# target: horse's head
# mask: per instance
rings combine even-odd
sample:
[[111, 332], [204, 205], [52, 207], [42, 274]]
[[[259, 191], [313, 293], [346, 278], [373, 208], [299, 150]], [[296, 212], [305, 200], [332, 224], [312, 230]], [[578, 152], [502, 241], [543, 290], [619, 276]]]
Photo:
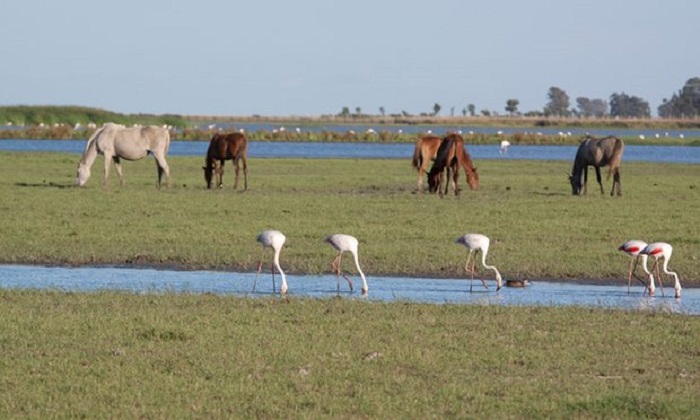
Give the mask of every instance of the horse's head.
[[202, 167], [204, 171], [204, 176], [207, 186], [208, 189], [211, 189], [212, 178], [213, 174], [213, 166], [211, 162], [212, 161], [207, 161], [205, 166]]
[[581, 193], [582, 187], [580, 177], [577, 177], [571, 174], [568, 174], [568, 178], [572, 189], [572, 195], [580, 195]]
[[474, 167], [472, 171], [466, 173], [467, 182], [472, 190], [478, 190], [479, 186], [479, 177], [476, 166]]
[[90, 177], [91, 173], [90, 169], [90, 165], [80, 162], [78, 165], [76, 177], [76, 185], [80, 187], [84, 186], [87, 182]]
[[441, 173], [437, 171], [431, 171], [428, 175], [428, 180], [429, 192], [431, 193], [435, 193], [440, 189], [441, 177]]

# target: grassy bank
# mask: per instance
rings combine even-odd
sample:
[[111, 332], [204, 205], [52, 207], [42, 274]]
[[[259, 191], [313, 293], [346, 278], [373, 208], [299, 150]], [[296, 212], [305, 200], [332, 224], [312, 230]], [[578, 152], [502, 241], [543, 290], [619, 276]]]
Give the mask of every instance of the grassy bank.
[[354, 160], [250, 159], [248, 192], [232, 192], [232, 168], [226, 165], [225, 190], [205, 190], [200, 157], [169, 157], [175, 184], [170, 191], [155, 191], [155, 165], [152, 159], [124, 163], [127, 186], [119, 188], [113, 173], [109, 189], [102, 189], [101, 158], [93, 166], [93, 177], [85, 189], [72, 188], [78, 155], [67, 154], [1, 152], [0, 191], [2, 202], [0, 261], [5, 263], [110, 264], [166, 264], [183, 267], [254, 271], [260, 249], [254, 238], [263, 228], [281, 229], [289, 237], [281, 259], [284, 268], [293, 273], [327, 273], [334, 251], [320, 240], [327, 234], [341, 232], [359, 237], [362, 263], [368, 274], [428, 275], [432, 277], [459, 276], [467, 253], [453, 242], [459, 234], [481, 232], [493, 238], [489, 259], [499, 267], [505, 278], [584, 278], [622, 282], [628, 260], [617, 248], [625, 240], [667, 241], [675, 246], [670, 268], [679, 272], [684, 285], [700, 284], [700, 199], [700, 166], [650, 163], [622, 163], [623, 198], [597, 194], [594, 175], [589, 183], [589, 196], [573, 198], [565, 175], [570, 169], [569, 162], [476, 160], [481, 177], [480, 191], [464, 191], [460, 199], [415, 194], [417, 176], [407, 160]]
[[115, 293], [83, 294], [0, 290], [2, 340], [0, 417], [264, 418], [694, 418], [700, 410], [698, 398], [700, 318], [656, 312], [647, 313], [571, 308], [544, 308], [370, 303], [337, 299], [317, 300], [248, 299], [210, 295], [139, 295]]

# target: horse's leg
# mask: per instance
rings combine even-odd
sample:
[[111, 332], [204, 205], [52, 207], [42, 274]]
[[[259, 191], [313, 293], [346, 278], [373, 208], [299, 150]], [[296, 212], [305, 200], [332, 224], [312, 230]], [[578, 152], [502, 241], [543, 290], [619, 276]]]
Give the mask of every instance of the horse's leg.
[[109, 153], [105, 153], [104, 156], [104, 172], [103, 183], [103, 187], [107, 187], [108, 185], [108, 180], [110, 168], [113, 156]]
[[582, 171], [583, 173], [583, 185], [581, 189], [580, 190], [580, 195], [584, 195], [587, 194], [587, 185], [588, 167], [586, 166], [585, 165]]
[[235, 178], [234, 185], [234, 189], [235, 191], [238, 187], [239, 177], [239, 158], [235, 158], [233, 162], [234, 168]]
[[221, 189], [223, 186], [223, 180], [224, 168], [225, 160], [219, 160], [215, 166], [215, 171], [217, 184], [217, 188]]
[[418, 170], [418, 174], [417, 191], [422, 194], [423, 188], [423, 177], [427, 166], [423, 160]]
[[622, 195], [621, 186], [621, 175], [618, 167], [614, 172], [613, 177], [613, 188], [611, 191], [611, 196], [613, 196], [615, 192], [615, 188], [617, 187], [617, 195], [620, 196]]
[[604, 190], [601, 177], [600, 168], [596, 166], [597, 167], [594, 167], [596, 175], [596, 179], [599, 185], [601, 194], [604, 194]]
[[115, 169], [119, 178], [120, 186], [124, 186], [125, 185], [122, 168], [120, 159], [118, 156], [114, 156], [112, 160], [114, 161]]
[[164, 154], [158, 153], [159, 154], [154, 154], [156, 161], [158, 171], [158, 175], [157, 188], [160, 189], [163, 174], [165, 174], [166, 180], [166, 188], [169, 189], [171, 185], [169, 165], [168, 165]]
[[455, 196], [459, 196], [460, 194], [460, 190], [458, 186], [459, 168], [457, 164], [455, 163], [452, 170], [453, 172], [452, 180], [452, 184], [454, 191]]
[[247, 182], [247, 156], [243, 156], [242, 159], [243, 168], [244, 178], [244, 190], [247, 190], [248, 185]]

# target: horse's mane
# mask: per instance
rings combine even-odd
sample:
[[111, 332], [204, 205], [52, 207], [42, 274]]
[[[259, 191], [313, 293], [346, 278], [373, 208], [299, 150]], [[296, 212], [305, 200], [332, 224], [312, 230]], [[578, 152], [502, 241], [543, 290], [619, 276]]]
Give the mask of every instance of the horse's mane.
[[429, 176], [433, 176], [437, 173], [442, 172], [447, 165], [450, 164], [449, 160], [454, 157], [453, 150], [455, 139], [452, 135], [444, 138], [438, 149], [436, 157], [433, 166], [429, 172]]
[[91, 148], [95, 147], [95, 142], [97, 138], [108, 126], [108, 124], [104, 124], [103, 126], [95, 130], [95, 132], [90, 137], [87, 142], [85, 147], [84, 152], [80, 160], [80, 163], [84, 164], [86, 163], [86, 159], [88, 152]]

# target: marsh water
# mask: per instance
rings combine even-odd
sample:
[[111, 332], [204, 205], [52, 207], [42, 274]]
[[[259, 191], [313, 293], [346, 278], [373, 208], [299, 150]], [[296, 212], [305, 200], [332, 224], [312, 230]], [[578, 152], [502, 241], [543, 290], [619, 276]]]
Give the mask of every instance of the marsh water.
[[[625, 280], [613, 281], [606, 285], [573, 282], [532, 281], [530, 286], [522, 288], [505, 287], [496, 293], [495, 281], [487, 279], [488, 290], [484, 288], [479, 280], [474, 279], [473, 292], [469, 293], [470, 279], [442, 279], [368, 276], [369, 294], [364, 298], [359, 291], [360, 279], [353, 277], [356, 291], [350, 292], [344, 279], [340, 278], [340, 294], [337, 289], [337, 278], [333, 275], [288, 275], [289, 297], [332, 298], [339, 295], [341, 298], [388, 302], [396, 301], [441, 304], [464, 304], [522, 306], [574, 306], [651, 310], [659, 310], [690, 315], [700, 315], [700, 288], [684, 288], [681, 300], [674, 298], [671, 283], [666, 284], [664, 297], [658, 288], [655, 297], [644, 296], [644, 287], [636, 281], [629, 294]], [[263, 274], [213, 271], [180, 271], [143, 268], [103, 267], [54, 267], [19, 265], [0, 265], [0, 289], [35, 289], [88, 292], [112, 290], [134, 293], [209, 293], [255, 297], [277, 297], [272, 288], [272, 279], [269, 272]], [[251, 291], [257, 275], [257, 291]], [[276, 287], [278, 292], [280, 278], [276, 275]]]
[[[325, 142], [251, 142], [249, 146], [249, 158], [336, 158], [359, 159], [411, 159], [415, 145], [403, 143]], [[497, 145], [468, 145], [468, 149], [473, 159], [514, 159], [537, 160], [573, 160], [577, 146], [516, 145], [510, 147], [506, 153], [501, 153]], [[627, 145], [624, 152], [624, 161], [642, 161], [676, 163], [700, 163], [700, 147], [684, 146], [649, 146]], [[34, 140], [0, 140], [0, 150], [27, 152], [57, 152], [83, 154], [86, 141], [75, 140]], [[199, 141], [173, 141], [168, 155], [179, 156], [205, 156], [209, 142]]]

